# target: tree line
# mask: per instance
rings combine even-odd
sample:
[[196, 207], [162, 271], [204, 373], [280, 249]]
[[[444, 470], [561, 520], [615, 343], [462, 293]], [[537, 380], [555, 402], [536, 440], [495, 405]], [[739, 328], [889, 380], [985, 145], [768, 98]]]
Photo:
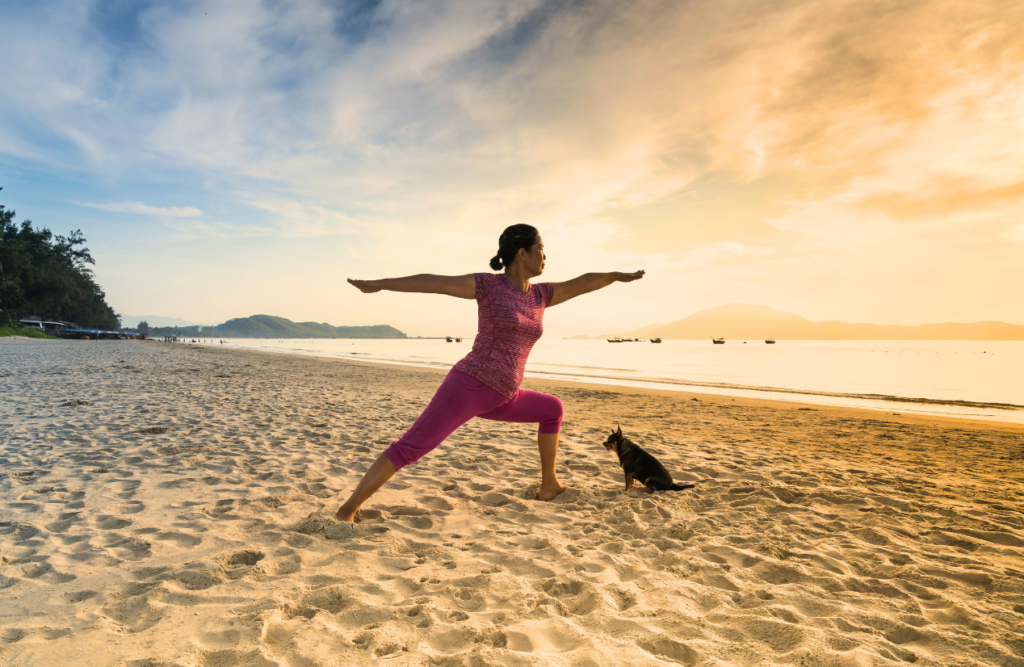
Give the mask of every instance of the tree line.
[[0, 205], [0, 326], [9, 326], [25, 315], [36, 315], [48, 319], [73, 322], [84, 328], [117, 329], [120, 325], [118, 316], [106, 302], [104, 292], [95, 281], [90, 266], [95, 264], [80, 230], [70, 232], [67, 236], [55, 235], [45, 228], [33, 228], [31, 220], [15, 223], [15, 212]]

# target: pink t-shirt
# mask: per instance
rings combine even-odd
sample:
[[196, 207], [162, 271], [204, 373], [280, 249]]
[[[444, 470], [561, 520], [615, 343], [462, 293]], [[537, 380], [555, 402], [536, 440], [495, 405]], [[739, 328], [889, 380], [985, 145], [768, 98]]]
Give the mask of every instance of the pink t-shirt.
[[477, 273], [475, 277], [478, 308], [478, 331], [471, 352], [452, 368], [471, 376], [509, 398], [513, 398], [523, 379], [526, 361], [533, 346], [543, 333], [543, 313], [553, 297], [553, 285], [549, 283], [531, 284], [527, 292], [520, 291], [505, 274]]

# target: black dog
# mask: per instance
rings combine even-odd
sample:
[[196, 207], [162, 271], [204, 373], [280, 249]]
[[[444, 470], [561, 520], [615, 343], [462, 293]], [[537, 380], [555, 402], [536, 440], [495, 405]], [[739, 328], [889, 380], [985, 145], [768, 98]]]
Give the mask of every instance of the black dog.
[[634, 481], [638, 481], [646, 487], [649, 493], [659, 490], [671, 490], [675, 491], [693, 488], [693, 484], [680, 485], [674, 483], [670, 474], [660, 462], [652, 455], [625, 437], [624, 437], [620, 427], [613, 431], [604, 444], [605, 448], [610, 451], [615, 451], [625, 474], [626, 491], [629, 491]]

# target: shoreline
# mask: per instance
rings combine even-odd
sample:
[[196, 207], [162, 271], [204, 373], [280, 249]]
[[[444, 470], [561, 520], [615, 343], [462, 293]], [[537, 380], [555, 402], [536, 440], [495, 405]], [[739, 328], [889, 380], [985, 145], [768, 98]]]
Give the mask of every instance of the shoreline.
[[[911, 413], [926, 419], [957, 419], [995, 423], [1024, 425], [1024, 404], [877, 394], [853, 393], [782, 387], [734, 384], [665, 378], [623, 378], [541, 370], [528, 370], [525, 381], [532, 381], [576, 384], [599, 387], [658, 391], [665, 387], [670, 392], [690, 393], [705, 396], [717, 396], [783, 403], [799, 403], [826, 409], [842, 409], [861, 410], [877, 413]], [[364, 363], [403, 368], [420, 368], [446, 374], [449, 367], [436, 362], [416, 362], [381, 360], [365, 361], [348, 357], [316, 354], [303, 354], [294, 350], [266, 348], [225, 347], [211, 343], [177, 343], [198, 347], [223, 350], [229, 349], [282, 355]], [[993, 411], [989, 414], [928, 411], [929, 406]], [[0, 343], [39, 340], [43, 339], [14, 336], [0, 339]], [[847, 404], [831, 402], [827, 399], [834, 399]], [[810, 397], [801, 401], [800, 396]], [[154, 339], [146, 342], [161, 342]], [[365, 339], [343, 339], [357, 341]]]
[[[744, 385], [712, 381], [689, 380], [684, 378], [622, 377], [611, 375], [596, 375], [586, 372], [565, 372], [545, 369], [550, 363], [538, 361], [539, 369], [527, 368], [526, 378], [576, 382], [588, 384], [690, 392], [704, 394], [812, 404], [827, 407], [843, 407], [883, 412], [902, 412], [929, 417], [952, 417], [1004, 423], [1024, 424], [1024, 404], [1005, 401], [987, 401], [919, 396], [828, 391], [819, 389], [793, 388], [753, 384]], [[240, 349], [330, 359], [362, 359], [369, 362], [405, 367], [419, 366], [446, 371], [454, 361], [379, 358], [379, 354], [371, 353], [367, 359], [365, 352], [353, 357], [314, 350], [299, 350], [269, 346], [239, 347], [200, 343], [201, 346], [223, 349]]]
[[[888, 421], [898, 421], [906, 423], [960, 423], [984, 430], [1003, 430], [1024, 434], [1024, 423], [991, 419], [978, 419], [967, 416], [924, 414], [906, 414], [893, 407], [891, 411], [862, 407], [839, 406], [795, 400], [736, 396], [703, 392], [696, 389], [664, 389], [653, 387], [636, 387], [619, 384], [561, 379], [528, 377], [522, 383], [523, 387], [536, 389], [565, 387], [635, 395], [694, 398], [714, 403], [731, 403], [755, 407], [767, 407], [783, 411], [788, 410], [804, 411], [808, 410], [832, 412], [853, 418], [877, 418], [882, 415]], [[422, 366], [390, 362], [367, 361], [348, 358], [298, 354], [292, 351], [262, 350], [220, 347], [213, 345], [195, 344], [195, 348], [231, 352], [273, 355], [299, 359], [307, 359], [431, 374], [438, 376], [438, 384], [450, 369], [433, 366]]]

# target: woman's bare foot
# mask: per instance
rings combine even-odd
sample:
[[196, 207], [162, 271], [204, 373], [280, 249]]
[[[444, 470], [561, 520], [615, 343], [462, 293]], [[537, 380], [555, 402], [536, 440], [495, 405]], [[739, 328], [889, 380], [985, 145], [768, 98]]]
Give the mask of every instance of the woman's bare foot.
[[336, 516], [339, 522], [359, 523], [359, 519], [360, 519], [358, 510], [351, 512], [344, 512], [345, 508], [343, 507], [337, 511]]
[[358, 508], [374, 493], [396, 473], [396, 469], [393, 463], [381, 453], [363, 476], [352, 495], [339, 509], [336, 514], [337, 521], [344, 522], [359, 523], [361, 519]]
[[550, 500], [557, 496], [569, 488], [569, 487], [559, 482], [548, 485], [543, 483], [538, 489], [537, 494], [537, 499], [544, 501]]

